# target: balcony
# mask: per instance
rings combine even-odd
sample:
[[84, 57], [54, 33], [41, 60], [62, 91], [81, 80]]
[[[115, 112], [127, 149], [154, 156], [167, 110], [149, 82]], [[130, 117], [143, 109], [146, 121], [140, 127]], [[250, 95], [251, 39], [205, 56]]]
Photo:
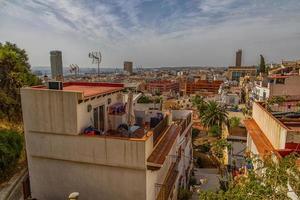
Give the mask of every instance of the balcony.
[[159, 192], [158, 193], [156, 200], [165, 200], [169, 199], [169, 197], [173, 190], [178, 176], [178, 168], [179, 160], [181, 159], [177, 159], [175, 163], [174, 161], [171, 165], [165, 180], [163, 184], [156, 184], [156, 188], [157, 188]]

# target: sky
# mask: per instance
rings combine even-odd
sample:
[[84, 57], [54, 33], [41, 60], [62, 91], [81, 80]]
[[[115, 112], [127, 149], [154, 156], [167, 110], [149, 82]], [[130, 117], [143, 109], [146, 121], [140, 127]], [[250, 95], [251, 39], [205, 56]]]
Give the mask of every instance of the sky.
[[49, 50], [61, 50], [63, 54], [63, 63], [65, 67], [71, 64], [77, 64], [82, 67], [93, 66], [88, 56], [89, 51], [102, 51], [102, 66], [109, 67], [121, 67], [125, 60], [133, 61], [134, 66], [143, 67], [182, 66], [223, 66], [234, 65], [235, 59], [235, 51], [239, 48], [243, 49], [243, 65], [256, 65], [259, 61], [259, 55], [263, 54], [267, 62], [279, 62], [283, 60], [293, 60], [300, 59], [300, 0], [0, 0], [0, 42], [11, 41], [27, 51], [32, 66], [50, 66]]

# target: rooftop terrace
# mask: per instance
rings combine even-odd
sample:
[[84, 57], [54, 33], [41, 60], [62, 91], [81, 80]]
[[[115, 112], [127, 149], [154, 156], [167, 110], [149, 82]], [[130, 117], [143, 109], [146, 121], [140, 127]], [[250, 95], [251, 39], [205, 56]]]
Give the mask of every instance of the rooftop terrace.
[[[64, 82], [63, 85], [63, 91], [79, 92], [83, 94], [84, 98], [88, 98], [100, 95], [111, 93], [122, 90], [124, 87], [124, 85], [122, 84], [116, 83], [112, 83], [92, 82]], [[43, 85], [39, 86], [35, 86], [31, 88], [38, 89], [49, 89], [45, 86]]]

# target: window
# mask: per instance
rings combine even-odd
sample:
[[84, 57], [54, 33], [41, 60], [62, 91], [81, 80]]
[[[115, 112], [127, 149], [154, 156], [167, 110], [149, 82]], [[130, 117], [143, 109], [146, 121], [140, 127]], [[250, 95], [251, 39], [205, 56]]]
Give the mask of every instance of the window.
[[102, 131], [104, 131], [105, 121], [105, 114], [104, 105], [97, 107], [93, 109], [94, 121], [94, 127], [99, 130]]
[[276, 79], [276, 84], [285, 84], [285, 79], [283, 78], [280, 78]]

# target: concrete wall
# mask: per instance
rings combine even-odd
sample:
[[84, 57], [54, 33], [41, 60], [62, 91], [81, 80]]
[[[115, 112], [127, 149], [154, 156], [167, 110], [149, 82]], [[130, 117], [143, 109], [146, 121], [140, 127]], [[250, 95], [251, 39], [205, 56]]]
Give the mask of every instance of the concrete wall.
[[292, 76], [285, 79], [285, 84], [276, 84], [274, 83], [270, 84], [270, 97], [274, 96], [289, 95], [299, 95], [300, 93], [300, 86], [299, 88], [300, 82], [300, 76]]
[[254, 102], [253, 107], [253, 112], [252, 116], [255, 121], [263, 132], [267, 137], [274, 147], [276, 149], [284, 149], [285, 147], [286, 140], [287, 130], [284, 126], [269, 113], [258, 103]]
[[27, 88], [21, 88], [21, 99], [25, 131], [27, 130], [43, 132], [48, 132], [73, 135], [77, 133], [77, 110], [76, 110], [78, 99], [81, 93], [75, 92], [70, 92], [55, 90], [38, 90]]
[[[133, 141], [101, 137], [60, 135], [31, 132], [27, 132], [26, 135], [28, 161], [32, 192], [34, 197], [40, 199], [64, 199], [66, 194], [76, 191], [81, 193], [83, 199], [130, 199], [134, 196], [145, 199], [145, 180], [146, 174], [145, 159], [145, 143], [142, 141]], [[52, 193], [53, 197], [48, 193]]]
[[80, 199], [87, 200], [93, 200], [98, 199], [105, 200], [120, 199], [124, 200], [141, 199], [146, 199], [145, 186], [145, 170], [135, 170], [128, 168], [123, 168], [99, 165], [72, 162], [68, 161], [48, 159], [45, 159], [37, 157], [32, 157], [31, 162], [31, 170], [35, 172], [30, 175], [32, 188], [32, 194], [35, 198], [43, 200], [65, 200], [71, 192], [80, 192]]

